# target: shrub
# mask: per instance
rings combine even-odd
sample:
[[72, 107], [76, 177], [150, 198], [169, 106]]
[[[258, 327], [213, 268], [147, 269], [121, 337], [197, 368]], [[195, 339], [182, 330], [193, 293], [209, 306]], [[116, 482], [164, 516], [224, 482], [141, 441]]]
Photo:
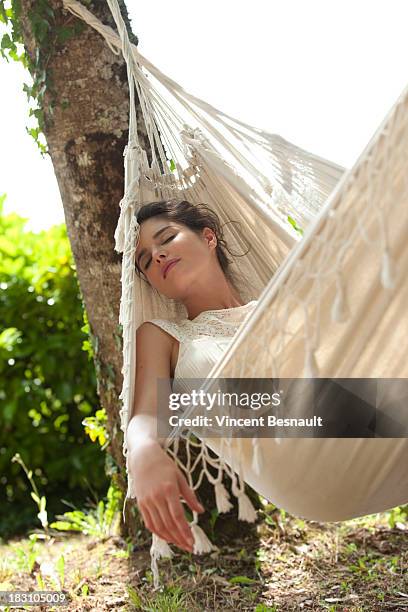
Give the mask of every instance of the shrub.
[[81, 503], [92, 482], [93, 492], [101, 494], [109, 484], [104, 468], [104, 455], [98, 444], [93, 444], [86, 434], [82, 422], [87, 417], [92, 418], [100, 408], [96, 390], [95, 372], [89, 349], [86, 320], [71, 251], [64, 223], [38, 233], [24, 231], [26, 220], [15, 214], [3, 215], [4, 195], [0, 199], [0, 347], [0, 530], [2, 536], [26, 529], [28, 525], [38, 525], [35, 508], [30, 499], [29, 484], [19, 465], [10, 461], [17, 451], [34, 475], [40, 490], [46, 488], [49, 513], [66, 510], [62, 505], [61, 498], [67, 498], [76, 503]]

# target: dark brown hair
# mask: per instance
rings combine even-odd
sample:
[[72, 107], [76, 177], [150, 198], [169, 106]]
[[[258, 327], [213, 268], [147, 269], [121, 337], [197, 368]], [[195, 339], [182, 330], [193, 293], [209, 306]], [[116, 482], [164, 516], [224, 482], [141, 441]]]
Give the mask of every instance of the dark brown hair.
[[[217, 213], [204, 203], [194, 204], [186, 200], [181, 200], [175, 199], [155, 201], [143, 205], [136, 214], [136, 218], [139, 224], [152, 217], [160, 215], [170, 220], [183, 224], [198, 234], [206, 227], [212, 229], [217, 239], [216, 252], [219, 263], [227, 279], [235, 286], [236, 279], [229, 267], [232, 262], [227, 253], [234, 256], [239, 256], [231, 252], [224, 238], [223, 227]], [[141, 271], [136, 264], [136, 270], [139, 276]]]

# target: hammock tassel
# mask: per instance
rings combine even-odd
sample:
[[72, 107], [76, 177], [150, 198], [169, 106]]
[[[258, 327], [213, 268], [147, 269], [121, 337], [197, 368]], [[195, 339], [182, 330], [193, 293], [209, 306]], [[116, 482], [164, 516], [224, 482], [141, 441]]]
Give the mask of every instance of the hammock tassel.
[[115, 250], [119, 253], [124, 252], [125, 240], [125, 214], [127, 207], [125, 204], [126, 201], [124, 196], [119, 205], [120, 207], [120, 214], [116, 229], [114, 234], [115, 246]]
[[382, 257], [381, 280], [382, 285], [386, 289], [393, 289], [395, 286], [395, 270], [394, 263], [392, 259], [388, 250], [385, 250]]
[[150, 550], [151, 562], [151, 569], [153, 577], [154, 587], [156, 590], [159, 586], [159, 574], [157, 561], [161, 558], [172, 558], [174, 554], [167, 542], [155, 534], [153, 532], [152, 543]]
[[264, 465], [262, 448], [261, 448], [258, 437], [254, 437], [252, 440], [253, 449], [252, 460], [252, 468], [257, 475], [261, 475], [263, 466]]
[[126, 516], [125, 512], [127, 500], [130, 499], [130, 474], [128, 474], [128, 486], [124, 502], [123, 507], [122, 514], [123, 522], [125, 525], [126, 521]]
[[212, 544], [203, 530], [199, 525], [193, 522], [190, 525], [194, 540], [194, 554], [200, 554], [210, 552], [214, 550], [219, 550], [216, 546]]
[[229, 494], [222, 482], [217, 482], [214, 487], [215, 489], [216, 506], [219, 513], [223, 513], [227, 512], [233, 508], [233, 504], [231, 503]]
[[332, 306], [331, 313], [331, 319], [336, 322], [343, 322], [347, 321], [350, 315], [350, 310], [343, 281], [340, 275], [338, 275], [337, 280], [337, 291], [335, 299]]
[[171, 558], [175, 555], [172, 550], [166, 541], [161, 538], [154, 533], [153, 533], [151, 549], [150, 548], [151, 552], [155, 554], [157, 558]]
[[241, 490], [238, 495], [238, 519], [249, 522], [255, 522], [257, 518], [257, 513], [246, 493]]
[[306, 350], [305, 365], [304, 367], [305, 371], [305, 378], [317, 378], [319, 375], [319, 371], [316, 359], [313, 350], [308, 346]]

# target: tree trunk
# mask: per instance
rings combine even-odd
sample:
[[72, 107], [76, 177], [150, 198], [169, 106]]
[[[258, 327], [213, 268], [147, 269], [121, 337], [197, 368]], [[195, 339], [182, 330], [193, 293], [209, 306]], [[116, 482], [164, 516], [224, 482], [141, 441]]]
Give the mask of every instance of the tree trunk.
[[[109, 451], [119, 468], [121, 488], [125, 491], [122, 445], [123, 439], [118, 416], [120, 407], [118, 397], [122, 384], [122, 345], [121, 330], [118, 323], [120, 298], [121, 255], [114, 251], [114, 234], [119, 214], [119, 201], [123, 195], [124, 183], [123, 151], [127, 142], [129, 105], [126, 67], [122, 56], [114, 54], [100, 35], [87, 26], [60, 45], [55, 40], [55, 33], [72, 25], [79, 20], [63, 10], [61, 1], [49, 0], [48, 4], [54, 11], [53, 28], [40, 50], [44, 55], [49, 85], [44, 95], [44, 131], [62, 199], [68, 234], [75, 262], [78, 279], [92, 334], [99, 396], [108, 418], [108, 430], [111, 440]], [[33, 36], [32, 16], [37, 11], [36, 0], [21, 0], [21, 23], [26, 51], [34, 62], [39, 43]], [[104, 23], [115, 26], [105, 1], [89, 7]], [[135, 519], [126, 517], [126, 527], [132, 528]]]
[[[119, 214], [119, 204], [124, 187], [123, 151], [127, 142], [129, 106], [126, 66], [122, 56], [114, 54], [100, 35], [88, 26], [61, 42], [58, 34], [80, 22], [64, 9], [60, 0], [21, 0], [21, 26], [26, 51], [33, 63], [40, 56], [42, 66], [46, 71], [48, 85], [43, 100], [44, 122], [43, 128], [62, 198], [68, 234], [76, 266], [78, 279], [92, 334], [99, 396], [108, 418], [108, 430], [111, 440], [109, 451], [119, 468], [119, 484], [125, 493], [125, 468], [122, 450], [123, 436], [120, 429], [118, 396], [122, 387], [122, 345], [121, 330], [118, 324], [120, 298], [121, 256], [114, 251], [114, 234]], [[39, 44], [32, 18], [38, 13], [40, 5], [50, 7], [53, 11], [47, 36]], [[102, 22], [115, 27], [106, 2], [94, 2], [87, 6]], [[126, 503], [126, 532], [133, 536], [140, 527], [133, 503]], [[139, 104], [137, 108], [139, 136], [142, 145], [150, 157], [150, 152]], [[208, 496], [204, 487], [199, 493], [204, 503]], [[242, 523], [236, 527], [242, 532]]]

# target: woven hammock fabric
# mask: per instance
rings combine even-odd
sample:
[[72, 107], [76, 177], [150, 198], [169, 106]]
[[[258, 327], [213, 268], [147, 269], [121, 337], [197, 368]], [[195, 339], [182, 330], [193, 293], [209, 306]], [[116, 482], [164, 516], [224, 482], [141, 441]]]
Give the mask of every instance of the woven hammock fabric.
[[[229, 224], [224, 235], [235, 253], [251, 245], [250, 253], [231, 266], [241, 279], [239, 291], [244, 302], [259, 298], [258, 305], [210, 375], [205, 390], [211, 391], [212, 379], [220, 377], [247, 378], [408, 378], [408, 348], [400, 342], [407, 335], [408, 283], [403, 274], [408, 268], [408, 88], [404, 90], [350, 171], [302, 149], [282, 138], [238, 121], [193, 96], [150, 64], [130, 42], [116, 0], [107, 0], [119, 33], [104, 25], [75, 0], [64, 0], [64, 6], [101, 33], [115, 53], [122, 52], [127, 63], [130, 91], [129, 143], [125, 154], [125, 192], [115, 237], [117, 250], [123, 254], [120, 320], [123, 326], [124, 350], [121, 425], [125, 435], [134, 393], [133, 384], [136, 358], [134, 342], [135, 330], [144, 320], [187, 317], [184, 307], [164, 297], [159, 298], [135, 275], [134, 260], [139, 228], [134, 215], [144, 202], [175, 197], [208, 204], [218, 212], [222, 222], [236, 219], [245, 230], [245, 242], [236, 224]], [[218, 511], [227, 511], [228, 505], [220, 492], [221, 481], [212, 479], [208, 465], [232, 478], [232, 490], [240, 502], [240, 518], [250, 521], [256, 519], [243, 490], [245, 480], [272, 502], [303, 518], [338, 521], [383, 510], [408, 501], [408, 439], [383, 439], [206, 439], [198, 442], [203, 469], [197, 481], [192, 481], [191, 470], [178, 460], [179, 431], [176, 427], [169, 439], [167, 449], [196, 489], [204, 473], [216, 487]], [[137, 93], [153, 157], [150, 162], [138, 139], [135, 98]], [[211, 550], [211, 545], [197, 526], [198, 516], [194, 513], [196, 552]], [[172, 553], [159, 538], [154, 538], [153, 560]], [[218, 452], [218, 461], [210, 457], [207, 446]], [[130, 474], [127, 497], [134, 497]], [[196, 444], [189, 436], [183, 436], [188, 446]], [[157, 584], [157, 565], [152, 564]], [[304, 231], [302, 239], [294, 224]], [[127, 458], [126, 435], [123, 450]]]

